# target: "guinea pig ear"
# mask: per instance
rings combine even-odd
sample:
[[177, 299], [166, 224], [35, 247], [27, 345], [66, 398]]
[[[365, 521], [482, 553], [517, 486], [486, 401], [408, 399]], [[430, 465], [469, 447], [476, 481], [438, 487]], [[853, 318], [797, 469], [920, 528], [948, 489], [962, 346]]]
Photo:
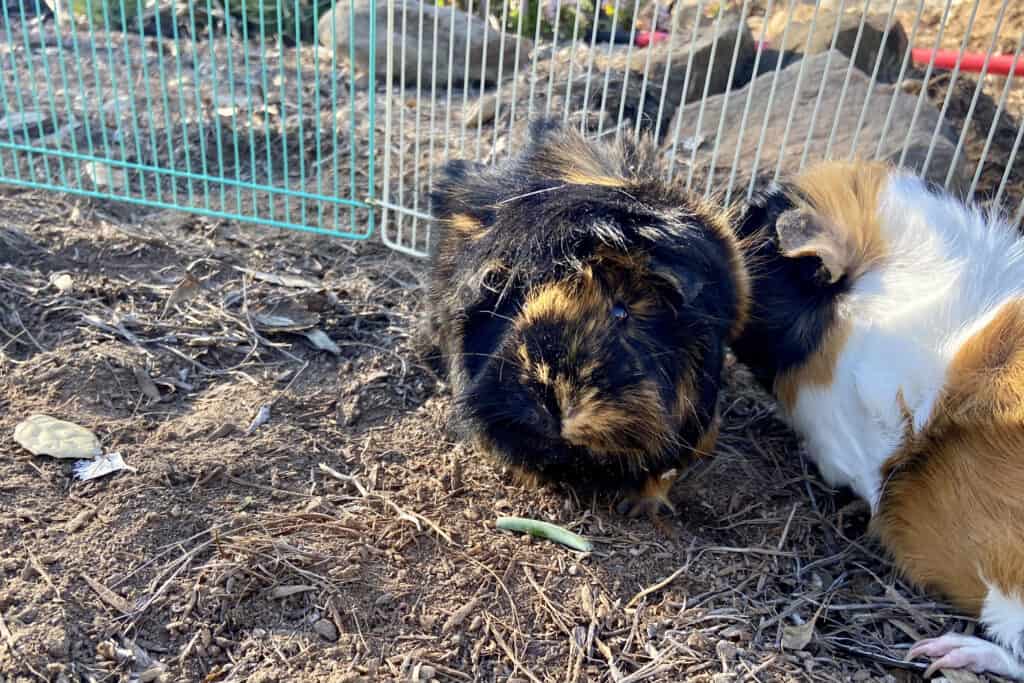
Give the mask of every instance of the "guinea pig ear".
[[431, 196], [431, 206], [434, 216], [439, 219], [447, 219], [456, 214], [464, 211], [466, 206], [474, 201], [478, 183], [473, 182], [486, 167], [482, 164], [468, 160], [456, 159], [444, 163], [439, 170], [439, 176]]
[[834, 284], [846, 274], [848, 262], [846, 251], [824, 219], [813, 211], [805, 208], [794, 208], [780, 214], [775, 222], [775, 229], [781, 253], [789, 258], [814, 257], [821, 261], [824, 280], [829, 284]]
[[559, 118], [550, 116], [546, 117], [542, 116], [534, 119], [529, 125], [529, 143], [535, 146], [542, 144], [552, 136], [563, 130], [563, 124]]
[[443, 165], [431, 196], [431, 207], [434, 218], [447, 224], [449, 228], [464, 239], [474, 241], [482, 237], [495, 220], [495, 205], [501, 197], [502, 186], [484, 164], [462, 160], [452, 160]]
[[766, 175], [759, 175], [755, 182], [754, 189], [749, 200], [741, 206], [740, 212], [742, 216], [735, 231], [740, 240], [754, 238], [772, 225], [781, 213], [790, 209], [794, 208], [794, 204], [783, 187]]
[[650, 265], [651, 271], [657, 279], [671, 289], [681, 300], [684, 306], [691, 304], [704, 288], [704, 281], [694, 272], [686, 268], [674, 267], [668, 264], [652, 259]]

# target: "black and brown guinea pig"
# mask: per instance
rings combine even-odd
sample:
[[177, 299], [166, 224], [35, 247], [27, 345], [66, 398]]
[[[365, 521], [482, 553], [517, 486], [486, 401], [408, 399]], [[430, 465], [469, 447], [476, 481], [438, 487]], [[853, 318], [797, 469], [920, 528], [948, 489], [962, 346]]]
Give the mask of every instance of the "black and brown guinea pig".
[[672, 510], [667, 494], [681, 465], [712, 450], [717, 435], [719, 386], [725, 345], [742, 324], [747, 293], [746, 274], [725, 212], [663, 180], [652, 146], [627, 143], [596, 144], [554, 122], [540, 120], [530, 126], [530, 142], [519, 155], [493, 168], [461, 160], [446, 163], [432, 198], [433, 211], [440, 224], [429, 295], [432, 327], [454, 392], [454, 423], [463, 437], [526, 480], [607, 489], [627, 494], [619, 509], [632, 515]]
[[964, 668], [1024, 679], [1024, 241], [1007, 221], [965, 204], [908, 173], [876, 162], [826, 162], [757, 192], [738, 226], [751, 275], [751, 317], [732, 349], [775, 394], [824, 478], [832, 485], [848, 487], [871, 505], [873, 530], [906, 576], [918, 585], [938, 591], [980, 621], [990, 639], [951, 633], [916, 643], [909, 655], [933, 659], [929, 670]]

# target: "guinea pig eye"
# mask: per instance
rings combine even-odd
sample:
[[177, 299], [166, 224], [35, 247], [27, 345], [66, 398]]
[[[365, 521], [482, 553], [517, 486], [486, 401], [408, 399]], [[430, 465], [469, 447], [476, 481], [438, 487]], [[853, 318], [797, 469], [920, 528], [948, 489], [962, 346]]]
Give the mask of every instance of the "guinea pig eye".
[[616, 302], [611, 309], [611, 317], [617, 322], [622, 322], [629, 318], [629, 311], [624, 304]]

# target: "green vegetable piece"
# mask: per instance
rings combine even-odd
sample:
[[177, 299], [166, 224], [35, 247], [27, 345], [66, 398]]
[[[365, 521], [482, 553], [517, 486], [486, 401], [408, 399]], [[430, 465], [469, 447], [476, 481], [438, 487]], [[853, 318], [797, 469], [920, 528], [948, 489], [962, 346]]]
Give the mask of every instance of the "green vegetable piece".
[[533, 536], [553, 541], [582, 552], [590, 552], [593, 548], [592, 543], [582, 536], [550, 523], [531, 519], [516, 517], [499, 517], [496, 524], [498, 529], [527, 533]]

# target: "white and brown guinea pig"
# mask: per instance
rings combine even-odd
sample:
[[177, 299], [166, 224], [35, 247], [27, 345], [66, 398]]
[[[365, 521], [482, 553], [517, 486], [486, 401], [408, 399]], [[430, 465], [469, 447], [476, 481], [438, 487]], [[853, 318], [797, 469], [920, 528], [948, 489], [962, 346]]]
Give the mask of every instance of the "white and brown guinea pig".
[[454, 395], [454, 421], [465, 438], [528, 481], [565, 483], [626, 493], [622, 511], [634, 514], [672, 509], [667, 496], [674, 473], [694, 455], [708, 453], [714, 445], [718, 426], [718, 398], [725, 344], [740, 326], [746, 297], [746, 277], [726, 212], [664, 181], [652, 146], [588, 142], [573, 130], [542, 120], [530, 126], [530, 141], [520, 154], [494, 167], [458, 160], [445, 165], [432, 200], [440, 227], [430, 289], [431, 335], [445, 362]]
[[909, 580], [943, 593], [960, 608], [979, 618], [991, 640], [951, 633], [915, 644], [910, 654], [934, 660], [930, 668], [964, 668], [1024, 679], [1024, 242], [1009, 224], [926, 185], [921, 179], [881, 164], [826, 162], [754, 195], [739, 228], [752, 280], [749, 322], [732, 349], [776, 395], [825, 479], [833, 485], [848, 487], [871, 504], [873, 529]]

